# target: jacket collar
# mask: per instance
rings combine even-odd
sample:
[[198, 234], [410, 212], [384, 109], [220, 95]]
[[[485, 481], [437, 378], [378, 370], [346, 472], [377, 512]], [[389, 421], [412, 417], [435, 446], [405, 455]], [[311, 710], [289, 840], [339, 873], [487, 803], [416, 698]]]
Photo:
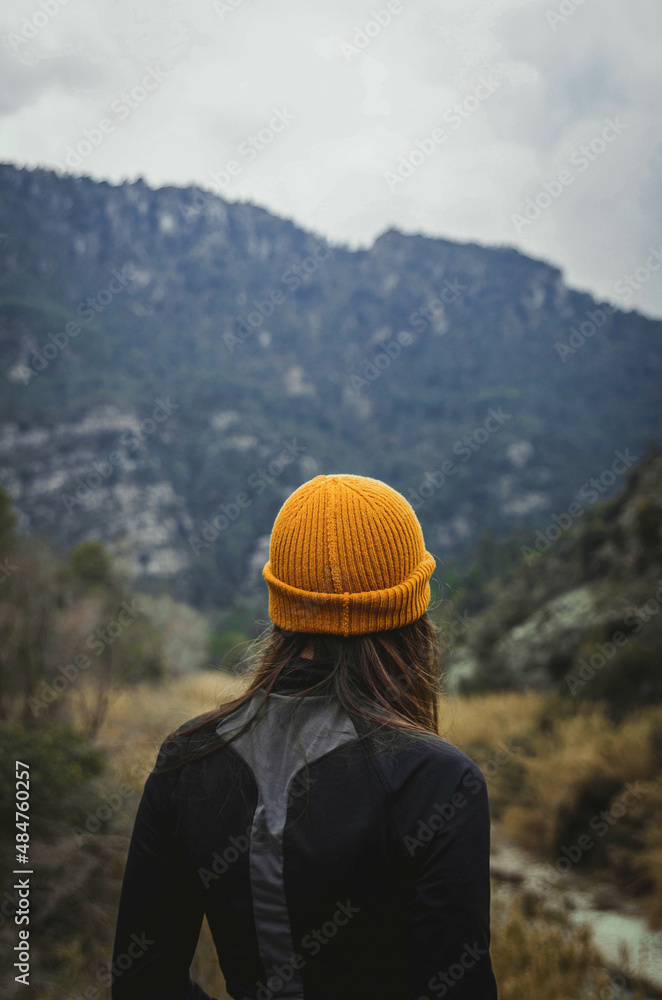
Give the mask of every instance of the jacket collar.
[[[279, 676], [271, 689], [274, 693], [285, 694], [293, 694], [316, 684], [332, 674], [333, 665], [328, 662], [298, 656], [289, 661]], [[322, 689], [315, 691], [310, 695], [323, 694]]]

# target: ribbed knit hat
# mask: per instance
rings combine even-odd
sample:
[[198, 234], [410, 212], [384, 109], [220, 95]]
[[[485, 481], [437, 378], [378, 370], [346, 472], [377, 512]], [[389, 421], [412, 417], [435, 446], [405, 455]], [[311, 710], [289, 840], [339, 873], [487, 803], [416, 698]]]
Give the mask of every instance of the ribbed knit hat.
[[270, 557], [262, 570], [269, 589], [269, 615], [274, 624], [291, 631], [349, 636], [399, 628], [419, 618], [426, 610], [430, 600], [429, 579], [437, 563], [426, 549], [421, 527], [412, 506], [400, 493], [378, 479], [355, 475], [319, 475], [297, 488], [286, 500], [275, 519], [270, 542]]

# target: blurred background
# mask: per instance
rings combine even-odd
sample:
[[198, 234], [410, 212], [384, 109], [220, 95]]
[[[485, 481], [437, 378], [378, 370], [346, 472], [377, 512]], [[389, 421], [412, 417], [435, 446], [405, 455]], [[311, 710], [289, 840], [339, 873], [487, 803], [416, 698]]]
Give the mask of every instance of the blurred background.
[[[22, 995], [13, 965], [17, 940], [15, 760], [30, 763], [29, 828], [18, 827], [31, 866], [30, 985], [34, 998], [110, 997], [113, 927], [129, 838], [145, 780], [167, 733], [241, 691], [252, 642], [270, 627], [264, 567], [274, 517], [294, 488], [321, 472], [370, 475], [398, 489], [413, 505], [436, 563], [429, 613], [444, 631], [440, 730], [475, 760], [487, 777], [492, 821], [493, 961], [502, 1000], [662, 997], [662, 408], [662, 227], [660, 223], [660, 9], [650, 0], [487, 0], [309, 3], [208, 0], [183, 3], [7, 0], [0, 15], [0, 385], [0, 765], [3, 777], [0, 983], [7, 998]], [[213, 996], [227, 997], [206, 923], [191, 973]]]

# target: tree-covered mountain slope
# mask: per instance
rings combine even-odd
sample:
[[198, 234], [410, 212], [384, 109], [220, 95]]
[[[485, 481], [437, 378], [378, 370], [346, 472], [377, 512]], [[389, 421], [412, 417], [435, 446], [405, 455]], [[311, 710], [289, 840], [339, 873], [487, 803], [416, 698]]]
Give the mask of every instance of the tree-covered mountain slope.
[[506, 575], [493, 580], [486, 589], [486, 607], [460, 631], [452, 650], [447, 680], [465, 690], [508, 688], [554, 690], [567, 699], [605, 700], [616, 718], [632, 707], [659, 701], [662, 696], [660, 653], [662, 646], [662, 451], [651, 452], [627, 473], [623, 488], [612, 498], [592, 506], [578, 503], [579, 509], [571, 514], [570, 504], [522, 547], [522, 561]]
[[[261, 572], [274, 517], [289, 492], [317, 473], [348, 472], [382, 478], [414, 504], [442, 576], [447, 564], [468, 565], [484, 532], [532, 534], [568, 504], [585, 481], [612, 467], [619, 453], [640, 457], [649, 440], [660, 442], [661, 324], [633, 311], [621, 312], [565, 286], [560, 270], [515, 251], [387, 231], [364, 251], [333, 244], [251, 204], [228, 202], [201, 189], [151, 188], [141, 181], [117, 185], [6, 164], [0, 166], [0, 350], [3, 365], [0, 410], [0, 476], [26, 533], [42, 532], [62, 548], [99, 536], [130, 565], [134, 588], [167, 590], [201, 608], [226, 607], [240, 594], [265, 593]], [[619, 489], [620, 474], [605, 495]]]

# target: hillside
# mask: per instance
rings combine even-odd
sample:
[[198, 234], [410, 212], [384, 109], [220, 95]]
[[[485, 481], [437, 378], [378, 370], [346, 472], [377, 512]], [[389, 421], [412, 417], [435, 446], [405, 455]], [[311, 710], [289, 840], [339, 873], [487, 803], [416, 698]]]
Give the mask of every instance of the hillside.
[[[264, 602], [267, 593], [260, 574], [274, 517], [291, 489], [320, 472], [352, 472], [381, 478], [402, 492], [415, 506], [442, 579], [448, 565], [469, 566], [483, 534], [529, 536], [569, 503], [582, 483], [612, 466], [618, 453], [640, 457], [649, 441], [661, 442], [662, 418], [657, 401], [662, 370], [661, 324], [634, 312], [616, 311], [565, 285], [560, 270], [508, 248], [491, 248], [387, 231], [366, 251], [335, 246], [249, 203], [230, 203], [199, 189], [151, 188], [141, 181], [116, 185], [5, 164], [0, 165], [0, 340], [4, 371], [0, 408], [0, 482], [9, 491], [23, 533], [42, 533], [64, 550], [87, 538], [101, 537], [114, 555], [123, 557], [137, 590], [163, 590], [204, 610], [229, 606], [239, 597]], [[609, 497], [623, 481], [619, 474], [604, 494]]]
[[451, 681], [466, 691], [503, 688], [552, 690], [569, 699], [605, 700], [616, 719], [633, 707], [659, 702], [662, 697], [662, 676], [658, 657], [662, 646], [662, 451], [652, 452], [626, 474], [626, 483], [617, 495], [592, 507], [584, 503], [572, 518], [569, 505], [522, 545], [520, 565], [488, 584], [484, 597], [487, 604], [454, 643], [449, 669]]

